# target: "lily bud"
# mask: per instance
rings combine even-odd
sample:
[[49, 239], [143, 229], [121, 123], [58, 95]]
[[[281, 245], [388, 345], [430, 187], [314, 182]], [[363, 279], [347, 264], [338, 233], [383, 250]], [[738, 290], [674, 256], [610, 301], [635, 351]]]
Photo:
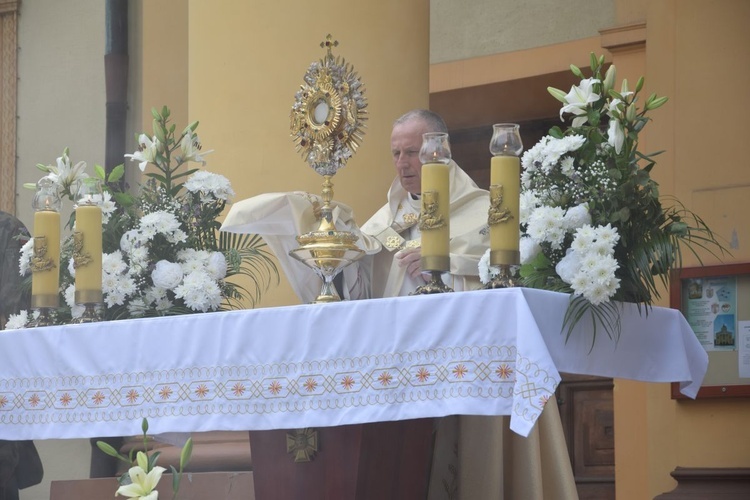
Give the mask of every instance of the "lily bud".
[[559, 101], [567, 104], [566, 95], [567, 95], [564, 91], [557, 89], [553, 87], [548, 87], [547, 89], [549, 93]]
[[627, 79], [623, 79], [621, 89], [621, 94], [625, 94], [629, 92], [629, 89]]
[[645, 77], [641, 76], [638, 81], [636, 85], [636, 89], [635, 90], [636, 92], [640, 92], [643, 87], [644, 83], [644, 78]]
[[570, 65], [570, 69], [574, 75], [580, 78], [584, 78], [583, 74], [580, 69], [576, 66], [572, 64]]
[[626, 118], [628, 122], [632, 122], [635, 120], [636, 114], [636, 107], [634, 103], [632, 103], [627, 107], [626, 114]]
[[603, 86], [603, 93], [609, 93], [609, 90], [614, 88], [614, 85], [616, 77], [616, 70], [615, 65], [610, 65], [605, 75]]
[[190, 124], [184, 129], [183, 134], [187, 133], [189, 131], [194, 132], [196, 129], [199, 123], [199, 121], [195, 121]]
[[646, 103], [646, 109], [651, 110], [655, 109], [662, 106], [664, 104], [668, 101], [668, 97], [664, 96], [664, 97], [655, 98]]
[[158, 140], [162, 143], [166, 144], [166, 139], [163, 128], [162, 128], [160, 124], [157, 120], [153, 120], [153, 128], [154, 134]]

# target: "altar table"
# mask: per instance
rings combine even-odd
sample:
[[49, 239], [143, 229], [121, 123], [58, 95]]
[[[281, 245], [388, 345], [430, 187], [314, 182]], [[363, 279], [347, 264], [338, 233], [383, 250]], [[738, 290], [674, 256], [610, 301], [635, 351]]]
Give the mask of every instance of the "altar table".
[[567, 343], [561, 325], [568, 302], [568, 295], [524, 288], [515, 288], [260, 309], [50, 327], [0, 332], [0, 439], [88, 438], [139, 434], [141, 418], [148, 418], [151, 433], [283, 429], [331, 426], [454, 415], [510, 415], [511, 429], [527, 436], [559, 383], [561, 372], [658, 382], [679, 382], [683, 394], [694, 398], [705, 374], [709, 358], [679, 311], [657, 307], [639, 313], [633, 304], [622, 305], [622, 334], [617, 344], [600, 330], [592, 350], [590, 324], [580, 323]]

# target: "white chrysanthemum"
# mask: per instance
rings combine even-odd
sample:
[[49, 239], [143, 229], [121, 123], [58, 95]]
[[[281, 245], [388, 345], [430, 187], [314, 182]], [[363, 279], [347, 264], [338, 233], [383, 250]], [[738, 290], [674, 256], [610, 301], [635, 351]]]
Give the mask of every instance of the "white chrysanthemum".
[[520, 260], [522, 265], [531, 262], [542, 250], [541, 246], [535, 241], [529, 237], [522, 237], [519, 241]]
[[561, 173], [570, 178], [575, 172], [574, 167], [574, 158], [570, 156], [566, 156], [560, 161]]
[[570, 208], [565, 212], [564, 219], [564, 226], [568, 232], [591, 224], [591, 217], [588, 206], [588, 203], [583, 203], [571, 208]]
[[206, 312], [218, 309], [222, 299], [221, 290], [205, 271], [199, 270], [186, 275], [184, 278], [183, 283], [174, 290], [175, 296], [182, 299], [187, 307], [196, 311]]
[[179, 285], [183, 277], [183, 272], [180, 264], [170, 262], [166, 260], [159, 260], [156, 264], [151, 276], [152, 281], [156, 287], [167, 289], [173, 289]]
[[122, 253], [118, 250], [108, 254], [103, 254], [102, 263], [102, 267], [103, 273], [114, 274], [116, 275], [124, 273], [127, 269], [127, 264], [124, 262]]
[[189, 192], [200, 193], [202, 202], [209, 202], [215, 199], [229, 201], [235, 194], [231, 187], [230, 181], [224, 176], [205, 171], [198, 171], [189, 177], [184, 186]]
[[23, 310], [16, 314], [10, 314], [5, 326], [5, 330], [12, 330], [25, 328], [29, 320], [28, 311]]
[[102, 210], [102, 223], [105, 224], [108, 222], [111, 216], [116, 210], [116, 205], [112, 198], [110, 191], [104, 191], [102, 195], [102, 199], [99, 205]]
[[521, 224], [526, 224], [531, 211], [539, 206], [539, 198], [537, 192], [534, 190], [526, 190], [521, 192], [519, 202], [519, 219]]
[[21, 248], [20, 252], [19, 263], [19, 273], [23, 276], [27, 274], [30, 270], [30, 266], [31, 258], [33, 254], [33, 238], [30, 238]]
[[613, 248], [616, 245], [620, 238], [619, 234], [617, 231], [617, 229], [612, 227], [610, 223], [605, 226], [599, 226], [596, 228], [597, 240], [605, 241], [610, 243]]
[[187, 241], [187, 234], [180, 229], [178, 229], [166, 235], [167, 241], [171, 243], [179, 243]]
[[593, 228], [589, 226], [585, 226], [577, 230], [571, 248], [563, 259], [556, 265], [556, 271], [562, 280], [570, 284], [576, 295], [581, 295], [594, 305], [598, 305], [610, 299], [618, 291], [620, 281], [615, 274], [620, 265], [614, 257], [614, 246], [619, 239], [617, 231], [609, 226]]
[[177, 255], [177, 260], [184, 262], [195, 260], [199, 262], [201, 266], [205, 266], [208, 262], [208, 260], [210, 253], [205, 250], [199, 250], [192, 248], [187, 248], [179, 251]]
[[537, 208], [530, 214], [527, 229], [528, 236], [538, 243], [547, 242], [554, 248], [560, 248], [562, 244], [565, 234], [563, 227], [563, 219], [564, 213], [562, 208], [558, 207], [553, 207], [543, 206]]
[[225, 278], [227, 273], [227, 262], [223, 253], [219, 252], [212, 252], [209, 257], [206, 269], [210, 277], [217, 281]]
[[148, 309], [148, 307], [142, 297], [138, 297], [131, 299], [127, 305], [127, 308], [130, 315], [134, 317], [143, 317]]
[[170, 234], [180, 229], [180, 223], [173, 213], [159, 210], [146, 215], [142, 218], [139, 227], [139, 229], [143, 237], [150, 240], [155, 234]]

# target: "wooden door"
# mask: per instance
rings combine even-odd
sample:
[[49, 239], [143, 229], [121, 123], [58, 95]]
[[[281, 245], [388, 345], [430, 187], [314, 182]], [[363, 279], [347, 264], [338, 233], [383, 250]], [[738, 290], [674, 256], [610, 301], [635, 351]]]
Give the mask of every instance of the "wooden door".
[[615, 468], [613, 386], [613, 379], [578, 375], [563, 374], [563, 378], [557, 392], [561, 419], [580, 500], [615, 500]]

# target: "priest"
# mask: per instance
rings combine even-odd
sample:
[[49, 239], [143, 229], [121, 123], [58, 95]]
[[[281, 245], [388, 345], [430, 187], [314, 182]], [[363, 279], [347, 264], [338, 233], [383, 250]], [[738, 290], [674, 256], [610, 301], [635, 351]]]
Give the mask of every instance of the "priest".
[[[396, 174], [387, 195], [387, 203], [370, 218], [361, 228], [362, 233], [375, 239], [381, 244], [381, 250], [373, 255], [371, 290], [372, 297], [387, 297], [407, 295], [425, 282], [420, 263], [420, 232], [417, 224], [420, 212], [421, 174], [421, 163], [419, 156], [423, 134], [433, 132], [448, 133], [446, 124], [438, 114], [428, 110], [412, 110], [395, 120], [391, 136], [391, 153]], [[489, 239], [486, 221], [489, 205], [489, 193], [477, 187], [474, 182], [455, 162], [451, 161], [449, 178], [450, 190], [450, 273], [442, 279], [456, 291], [478, 288], [478, 261], [489, 246]], [[355, 267], [344, 274], [345, 285], [350, 281]], [[359, 282], [364, 278], [357, 276]]]

